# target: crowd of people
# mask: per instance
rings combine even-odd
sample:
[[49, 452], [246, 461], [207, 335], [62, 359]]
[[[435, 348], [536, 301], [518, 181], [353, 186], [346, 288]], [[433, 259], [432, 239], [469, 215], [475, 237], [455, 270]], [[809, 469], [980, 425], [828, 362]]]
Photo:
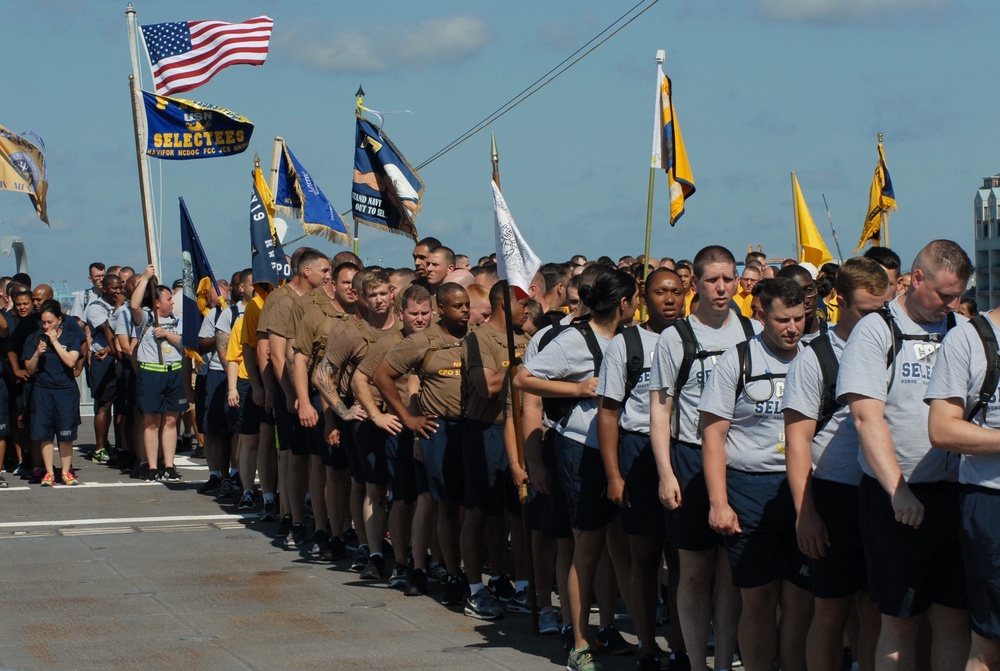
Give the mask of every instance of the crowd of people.
[[[27, 275], [0, 279], [7, 402], [0, 402], [0, 460], [8, 450], [13, 471], [44, 486], [79, 484], [71, 463], [80, 419], [76, 376], [85, 375], [94, 401], [95, 450], [88, 458], [144, 480], [180, 481], [174, 455], [185, 448], [206, 459], [210, 474], [196, 491], [235, 501], [238, 509], [275, 523], [287, 546], [329, 562], [349, 561], [351, 571], [417, 598], [438, 582], [441, 603], [484, 621], [537, 608], [540, 633], [561, 635], [570, 671], [600, 670], [599, 654], [635, 655], [637, 670], [703, 669], [711, 646], [715, 669], [833, 671], [853, 662], [860, 670], [1000, 668], [1000, 449], [991, 428], [1000, 428], [998, 322], [965, 297], [973, 263], [954, 241], [934, 240], [921, 250], [906, 273], [892, 250], [872, 246], [865, 255], [819, 268], [790, 259], [772, 266], [760, 251], [747, 254], [740, 276], [734, 255], [723, 246], [705, 246], [691, 260], [578, 257], [540, 267], [524, 299], [515, 298], [498, 278], [495, 254], [471, 262], [431, 237], [415, 244], [412, 268], [365, 267], [353, 253], [300, 248], [289, 259], [293, 277], [279, 287], [254, 282], [250, 268], [198, 294], [202, 317], [196, 357], [183, 349], [179, 290], [157, 283], [156, 270], [91, 264], [89, 288], [65, 316], [47, 284], [33, 287]], [[639, 643], [631, 644], [613, 624], [619, 597], [628, 610]], [[657, 644], [657, 626], [667, 620], [667, 653]], [[599, 623], [589, 626], [595, 599]]]

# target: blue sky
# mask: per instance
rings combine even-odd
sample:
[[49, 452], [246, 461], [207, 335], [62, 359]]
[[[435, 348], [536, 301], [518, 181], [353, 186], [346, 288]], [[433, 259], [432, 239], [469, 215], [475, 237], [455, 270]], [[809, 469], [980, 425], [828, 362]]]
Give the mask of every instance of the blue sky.
[[[907, 263], [933, 237], [951, 237], [973, 252], [973, 197], [983, 177], [1000, 171], [993, 128], [999, 97], [992, 73], [1000, 5], [982, 0], [663, 0], [559, 78], [481, 133], [420, 171], [427, 188], [417, 230], [475, 258], [493, 250], [489, 130], [498, 138], [503, 192], [523, 234], [543, 261], [642, 252], [657, 49], [663, 48], [697, 189], [677, 227], [667, 226], [666, 177], [658, 174], [654, 207], [653, 256], [691, 257], [703, 244], [724, 243], [740, 257], [752, 243], [774, 256], [791, 255], [794, 242], [789, 171], [795, 171], [820, 232], [836, 255], [821, 196], [826, 194], [845, 258], [858, 243], [881, 131], [899, 208], [890, 218], [891, 243]], [[192, 161], [152, 161], [156, 200], [162, 208], [164, 276], [180, 275], [177, 197], [183, 195], [218, 276], [249, 265], [248, 210], [253, 151], [269, 165], [274, 135], [282, 136], [340, 212], [349, 209], [354, 133], [354, 91], [362, 83], [371, 109], [413, 112], [386, 116], [385, 131], [416, 166], [481, 120], [624, 13], [635, 2], [598, 0], [485, 3], [451, 1], [363, 3], [175, 0], [169, 3], [136, 2], [139, 23], [205, 19], [240, 21], [265, 12], [276, 21], [267, 64], [227, 68], [207, 84], [182, 96], [233, 109], [256, 123], [250, 150], [240, 156]], [[36, 131], [47, 143], [51, 231], [38, 221], [26, 196], [0, 191], [0, 234], [24, 238], [34, 278], [81, 288], [91, 260], [143, 266], [145, 257], [127, 77], [130, 70], [124, 3], [40, 0], [6, 4], [0, 124], [15, 132]], [[361, 257], [388, 265], [409, 264], [409, 240], [361, 226]], [[343, 248], [309, 237], [303, 243], [334, 253]], [[0, 274], [13, 272], [13, 259], [0, 259]]]

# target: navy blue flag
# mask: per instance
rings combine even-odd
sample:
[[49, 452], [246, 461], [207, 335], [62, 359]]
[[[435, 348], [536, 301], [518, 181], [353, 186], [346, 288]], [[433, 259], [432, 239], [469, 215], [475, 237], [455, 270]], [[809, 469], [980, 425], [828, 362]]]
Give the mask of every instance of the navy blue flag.
[[186, 355], [192, 358], [200, 365], [201, 358], [198, 352], [199, 332], [203, 315], [202, 304], [207, 310], [212, 288], [219, 296], [217, 283], [184, 201], [180, 197], [180, 233], [182, 252], [183, 307], [182, 314], [182, 345]]
[[236, 155], [248, 149], [254, 126], [250, 120], [227, 109], [192, 101], [165, 97], [143, 91], [143, 95], [148, 129], [147, 155], [162, 159], [183, 160]]
[[425, 187], [419, 176], [385, 134], [359, 115], [357, 119], [354, 172], [352, 196], [352, 211], [355, 221], [380, 229], [407, 236], [416, 241], [417, 235], [415, 220], [422, 207], [422, 195]]
[[253, 280], [255, 284], [265, 283], [276, 289], [282, 280], [289, 279], [291, 275], [291, 270], [273, 223], [273, 200], [259, 167], [253, 170], [253, 187], [250, 204], [250, 231]]
[[306, 234], [322, 236], [337, 244], [347, 246], [351, 245], [351, 236], [340, 216], [310, 175], [282, 140], [282, 150], [279, 161], [278, 176], [275, 198], [275, 210], [279, 213], [299, 219]]

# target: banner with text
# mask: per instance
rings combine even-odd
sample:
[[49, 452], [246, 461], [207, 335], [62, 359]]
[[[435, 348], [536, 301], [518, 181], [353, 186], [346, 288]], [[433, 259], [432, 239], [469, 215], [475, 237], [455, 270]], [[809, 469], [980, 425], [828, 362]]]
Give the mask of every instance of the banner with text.
[[198, 102], [155, 95], [144, 91], [143, 95], [148, 128], [147, 155], [162, 159], [183, 160], [236, 155], [248, 149], [254, 126], [250, 120], [227, 109]]

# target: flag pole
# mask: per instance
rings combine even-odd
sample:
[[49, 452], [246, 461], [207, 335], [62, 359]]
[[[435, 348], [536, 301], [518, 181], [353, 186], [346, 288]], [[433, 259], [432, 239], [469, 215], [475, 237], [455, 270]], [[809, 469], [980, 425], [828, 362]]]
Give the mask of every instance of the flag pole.
[[[505, 383], [506, 389], [511, 399], [511, 411], [515, 437], [518, 466], [523, 470], [527, 471], [524, 447], [524, 439], [521, 418], [521, 399], [511, 386], [518, 364], [516, 357], [512, 311], [513, 293], [508, 280], [501, 280], [504, 290], [504, 312], [506, 328], [507, 348], [509, 365]], [[532, 532], [528, 507], [528, 485], [524, 484], [518, 493], [521, 504], [521, 516], [528, 575], [529, 608], [531, 613], [531, 630], [534, 635], [539, 635], [539, 617], [535, 587]], [[495, 137], [491, 132], [491, 145], [492, 179], [500, 190], [499, 157]]]
[[[358, 220], [355, 216], [354, 219], [353, 252], [357, 257], [359, 254], [359, 235], [360, 225]], [[362, 117], [363, 101], [365, 93], [362, 86], [359, 83], [359, 87], [356, 93], [357, 98], [356, 117]]]
[[802, 251], [799, 226], [799, 221], [798, 200], [796, 197], [796, 177], [793, 170], [790, 177], [792, 190], [793, 210], [795, 237], [795, 258], [797, 262], [801, 262]]
[[126, 13], [132, 72], [129, 78], [129, 85], [132, 107], [137, 157], [147, 256], [148, 263], [153, 263], [158, 273], [162, 273], [159, 244], [159, 240], [155, 230], [155, 222], [148, 157], [145, 152], [148, 133], [141, 92], [137, 84], [140, 79], [140, 71], [138, 49], [136, 13], [131, 3], [127, 3]]
[[277, 187], [279, 166], [283, 143], [283, 139], [279, 136], [275, 136], [272, 154], [271, 172], [270, 175], [269, 185], [272, 195], [277, 194]]
[[[644, 252], [643, 283], [648, 279], [651, 239], [652, 215], [655, 175], [657, 166], [656, 154], [652, 152], [649, 175]], [[665, 60], [665, 49], [656, 51], [655, 60], [659, 67]], [[646, 321], [647, 307], [643, 300], [640, 310], [640, 321]], [[658, 133], [662, 135], [663, 129], [655, 127], [659, 124], [654, 123], [654, 143]], [[659, 87], [657, 91], [656, 105], [659, 106]]]
[[839, 244], [839, 240], [834, 225], [831, 212], [829, 208], [824, 194], [822, 194], [826, 211], [828, 215], [828, 219], [830, 224], [833, 237], [834, 238], [838, 253], [838, 263], [842, 265], [843, 263], [842, 253]]

